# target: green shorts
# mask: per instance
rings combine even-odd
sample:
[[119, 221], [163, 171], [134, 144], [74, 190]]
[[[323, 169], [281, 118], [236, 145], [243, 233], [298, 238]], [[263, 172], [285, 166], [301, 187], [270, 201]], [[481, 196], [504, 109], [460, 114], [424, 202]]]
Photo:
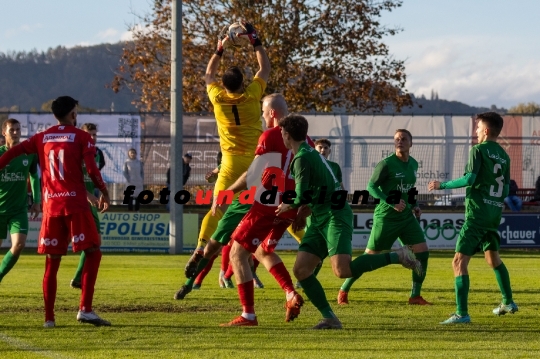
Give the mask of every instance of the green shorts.
[[422, 229], [415, 216], [411, 214], [411, 216], [401, 220], [391, 220], [378, 218], [374, 218], [374, 222], [366, 248], [372, 251], [381, 251], [390, 250], [395, 241], [399, 238], [401, 245], [413, 245], [427, 242], [426, 241]]
[[458, 252], [468, 256], [472, 256], [479, 251], [485, 251], [489, 250], [494, 251], [498, 251], [500, 247], [500, 237], [498, 231], [481, 227], [479, 225], [475, 225], [467, 221], [466, 220], [461, 229], [457, 240], [455, 252]]
[[241, 205], [233, 203], [234, 204], [229, 207], [221, 219], [219, 220], [218, 225], [214, 233], [212, 234], [211, 239], [215, 240], [223, 245], [226, 245], [230, 242], [232, 234], [247, 212], [248, 212], [252, 205]]
[[95, 225], [96, 223], [96, 229], [97, 227], [98, 234], [102, 234], [101, 231], [100, 226], [100, 222], [98, 214], [98, 211], [96, 207], [92, 206], [90, 206], [92, 215], [94, 220]]
[[10, 234], [15, 234], [19, 233], [27, 236], [29, 223], [28, 218], [27, 209], [19, 211], [13, 214], [4, 214], [0, 215], [0, 240], [6, 239], [7, 231], [9, 227]]
[[317, 216], [312, 218], [310, 226], [306, 228], [306, 232], [301, 242], [298, 250], [310, 253], [315, 255], [322, 259], [333, 256], [337, 254], [352, 254], [352, 238], [353, 230], [352, 226], [353, 220], [353, 213], [349, 206], [346, 206], [340, 210], [331, 211], [326, 214]]

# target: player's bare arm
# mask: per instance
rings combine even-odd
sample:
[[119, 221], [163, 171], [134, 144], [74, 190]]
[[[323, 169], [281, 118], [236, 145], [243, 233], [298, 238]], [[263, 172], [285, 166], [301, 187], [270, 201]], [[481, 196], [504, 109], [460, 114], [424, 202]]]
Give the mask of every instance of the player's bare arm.
[[228, 38], [227, 36], [223, 39], [218, 38], [217, 49], [215, 53], [212, 56], [207, 66], [207, 69], [205, 74], [205, 78], [206, 86], [216, 82], [216, 76], [219, 66], [224, 48], [225, 43]]
[[257, 72], [255, 76], [260, 78], [267, 82], [270, 75], [271, 67], [270, 61], [266, 52], [266, 51], [262, 45], [258, 45], [260, 46], [255, 47], [255, 53], [257, 57], [257, 60], [259, 64], [259, 71]]
[[235, 193], [239, 192], [246, 189], [247, 187], [247, 171], [245, 172], [227, 189], [232, 191]]

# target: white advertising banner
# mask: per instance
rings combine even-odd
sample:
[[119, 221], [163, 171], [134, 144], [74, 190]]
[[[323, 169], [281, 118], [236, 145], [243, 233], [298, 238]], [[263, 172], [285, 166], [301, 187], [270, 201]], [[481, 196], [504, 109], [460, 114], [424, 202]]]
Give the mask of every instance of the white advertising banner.
[[[420, 225], [424, 233], [424, 236], [430, 249], [455, 249], [455, 247], [459, 232], [464, 222], [464, 214], [444, 213], [424, 213], [420, 221]], [[373, 213], [354, 213], [352, 246], [353, 250], [364, 249], [367, 245], [373, 224]], [[280, 241], [276, 249], [281, 250], [294, 250], [298, 249], [298, 244], [287, 231]], [[394, 248], [398, 247], [398, 241], [395, 242]]]

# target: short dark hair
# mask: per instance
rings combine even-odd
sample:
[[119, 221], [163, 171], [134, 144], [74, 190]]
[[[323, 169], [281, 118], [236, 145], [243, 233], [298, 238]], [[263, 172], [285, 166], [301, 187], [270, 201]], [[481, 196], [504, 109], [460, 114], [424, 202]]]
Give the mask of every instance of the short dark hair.
[[185, 153], [184, 156], [185, 157], [192, 159], [193, 158], [191, 154], [189, 153]]
[[503, 127], [504, 121], [502, 117], [498, 113], [492, 112], [486, 112], [477, 115], [476, 117], [478, 121], [483, 121], [486, 126], [491, 131], [493, 136], [498, 137]]
[[278, 125], [286, 131], [291, 136], [294, 141], [305, 141], [307, 136], [308, 128], [309, 126], [306, 118], [300, 115], [288, 115], [279, 121]]
[[128, 154], [129, 152], [133, 152], [137, 153], [136, 149], [134, 148], [132, 148], [128, 150]]
[[328, 145], [326, 146], [331, 147], [331, 143], [328, 139], [324, 138], [320, 138], [322, 139], [318, 139], [314, 142], [315, 146], [320, 145]]
[[4, 131], [6, 130], [8, 125], [20, 124], [21, 123], [17, 120], [13, 118], [10, 118], [2, 123], [2, 131]]
[[412, 144], [413, 138], [413, 137], [411, 133], [411, 132], [406, 129], [397, 129], [395, 132], [395, 134], [400, 133], [406, 133], [408, 135], [411, 142]]
[[81, 128], [84, 131], [91, 131], [96, 130], [97, 132], [97, 125], [93, 123], [86, 123], [82, 125]]
[[240, 89], [243, 83], [243, 75], [240, 69], [236, 66], [232, 66], [227, 69], [224, 73], [222, 77], [222, 81], [224, 86], [227, 90], [231, 92]]
[[78, 105], [78, 101], [69, 96], [61, 96], [54, 100], [51, 107], [54, 115], [57, 119], [63, 119], [67, 115]]

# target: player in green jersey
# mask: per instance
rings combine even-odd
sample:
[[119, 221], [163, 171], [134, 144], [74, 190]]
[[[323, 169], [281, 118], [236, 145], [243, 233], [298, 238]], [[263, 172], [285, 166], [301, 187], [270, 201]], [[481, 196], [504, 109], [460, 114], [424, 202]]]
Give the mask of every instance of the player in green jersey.
[[[423, 232], [416, 218], [420, 218], [421, 212], [419, 207], [408, 202], [414, 202], [416, 175], [419, 163], [409, 154], [412, 143], [412, 135], [407, 129], [397, 129], [394, 138], [395, 153], [379, 162], [368, 184], [368, 190], [371, 195], [381, 201], [376, 207], [373, 218], [373, 225], [368, 243], [364, 254], [371, 255], [390, 250], [395, 241], [399, 238], [402, 245], [410, 246], [416, 257], [422, 265], [423, 270], [421, 274], [412, 273], [412, 288], [408, 302], [412, 305], [431, 305], [420, 295], [422, 285], [425, 278], [428, 264], [429, 252]], [[353, 277], [345, 280], [338, 294], [338, 305], [348, 304], [348, 292], [358, 277]], [[388, 204], [386, 201], [392, 190], [400, 194], [399, 204]]]
[[[94, 222], [101, 240], [101, 236], [100, 223], [97, 209], [99, 200], [95, 195], [95, 186], [91, 179], [88, 175], [84, 163], [83, 164], [84, 181], [87, 192], [87, 196], [88, 200], [91, 205], [90, 207]], [[81, 278], [86, 257], [84, 251], [82, 251], [80, 257], [79, 263], [74, 276], [70, 283], [70, 286], [75, 289], [82, 289], [82, 283]], [[90, 134], [95, 143], [97, 143], [97, 126], [92, 123], [86, 123], [81, 126], [82, 130]], [[95, 156], [96, 163], [99, 167], [100, 158], [100, 154], [96, 152], [96, 158]]]
[[330, 166], [341, 186], [345, 190], [343, 183], [342, 176], [342, 172], [340, 167], [338, 163], [328, 160], [328, 158], [331, 153], [331, 143], [327, 138], [322, 138], [314, 141], [315, 148], [320, 154], [324, 156]]
[[[340, 167], [338, 163], [328, 160], [328, 158], [331, 153], [331, 143], [327, 138], [318, 139], [314, 142], [315, 148], [327, 161], [342, 189], [345, 190], [343, 183], [342, 176], [342, 172]], [[314, 276], [317, 276], [323, 264], [322, 260], [317, 266], [314, 271]], [[297, 281], [295, 288], [301, 288], [301, 284]]]
[[480, 250], [484, 251], [485, 260], [494, 271], [502, 296], [502, 303], [492, 311], [496, 315], [503, 315], [507, 313], [514, 313], [519, 310], [512, 298], [512, 292], [508, 270], [500, 258], [499, 251], [500, 237], [498, 231], [504, 205], [504, 198], [508, 195], [510, 179], [510, 159], [506, 152], [496, 141], [503, 127], [503, 118], [498, 114], [491, 111], [477, 115], [477, 132], [478, 144], [471, 148], [464, 176], [458, 179], [446, 182], [431, 181], [428, 185], [428, 190], [450, 189], [466, 187], [465, 214], [465, 222], [460, 231], [456, 246], [456, 252], [452, 263], [455, 279], [455, 291], [457, 308], [455, 314], [440, 324], [469, 323], [468, 302], [469, 283], [468, 264], [472, 256]]
[[352, 249], [351, 245], [353, 213], [346, 200], [346, 196], [325, 158], [305, 142], [308, 130], [308, 122], [304, 117], [297, 115], [290, 115], [279, 121], [285, 146], [293, 151], [294, 157], [290, 165], [291, 173], [295, 181], [295, 196], [286, 196], [287, 200], [280, 204], [276, 211], [278, 215], [284, 212], [304, 206], [298, 212], [295, 228], [301, 219], [311, 212], [311, 222], [301, 242], [293, 270], [305, 293], [324, 318], [313, 329], [341, 329], [342, 325], [331, 309], [322, 286], [313, 273], [314, 269], [325, 257], [329, 256], [334, 274], [341, 279], [358, 276], [365, 272], [371, 271], [395, 263], [400, 263], [407, 268], [414, 269], [421, 272], [421, 265], [407, 247], [403, 247], [395, 252], [368, 256], [360, 256], [351, 261]]
[[[28, 209], [27, 180], [30, 173], [30, 180], [33, 198], [33, 204], [30, 210], [32, 219], [36, 218], [40, 211], [41, 194], [39, 177], [37, 171], [37, 155], [21, 155], [12, 160], [6, 168], [0, 172], [0, 245], [6, 237], [8, 228], [11, 236], [11, 247], [4, 257], [0, 265], [0, 282], [16, 263], [25, 246], [28, 230]], [[21, 130], [19, 121], [15, 119], [8, 119], [2, 123], [2, 133], [6, 140], [6, 144], [0, 147], [0, 156], [13, 146], [17, 145], [20, 141]]]

